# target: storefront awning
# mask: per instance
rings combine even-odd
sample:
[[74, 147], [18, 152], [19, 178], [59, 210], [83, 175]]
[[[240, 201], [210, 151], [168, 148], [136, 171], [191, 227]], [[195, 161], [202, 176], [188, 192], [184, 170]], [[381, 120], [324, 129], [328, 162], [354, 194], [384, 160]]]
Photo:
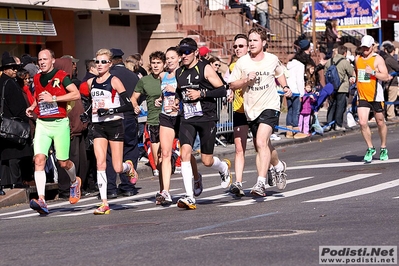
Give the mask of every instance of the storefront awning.
[[36, 21], [18, 20], [4, 19], [0, 19], [0, 34], [6, 34], [29, 35], [53, 36], [57, 35], [54, 25], [52, 21]]
[[380, 1], [381, 9], [381, 18], [382, 20], [386, 20], [399, 21], [399, 2], [396, 0], [382, 0]]
[[3, 44], [45, 44], [46, 38], [45, 36], [25, 35], [0, 35], [0, 43]]

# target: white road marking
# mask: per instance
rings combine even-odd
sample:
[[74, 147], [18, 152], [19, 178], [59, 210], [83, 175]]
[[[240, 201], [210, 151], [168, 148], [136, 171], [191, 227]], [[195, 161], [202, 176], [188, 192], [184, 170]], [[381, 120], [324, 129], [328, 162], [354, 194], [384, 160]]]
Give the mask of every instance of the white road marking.
[[322, 189], [339, 185], [359, 180], [373, 176], [378, 175], [378, 173], [371, 173], [369, 174], [359, 174], [343, 178], [336, 180], [323, 183], [302, 188], [294, 190], [281, 193], [274, 194], [270, 196], [263, 198], [259, 198], [246, 200], [220, 205], [218, 206], [243, 206], [260, 202], [267, 201], [282, 199], [310, 192], [316, 191]]
[[332, 201], [349, 198], [368, 194], [387, 189], [399, 186], [399, 180], [393, 180], [395, 181], [391, 181], [387, 182], [361, 189], [345, 193], [327, 197], [316, 199], [305, 201], [303, 202], [325, 202]]

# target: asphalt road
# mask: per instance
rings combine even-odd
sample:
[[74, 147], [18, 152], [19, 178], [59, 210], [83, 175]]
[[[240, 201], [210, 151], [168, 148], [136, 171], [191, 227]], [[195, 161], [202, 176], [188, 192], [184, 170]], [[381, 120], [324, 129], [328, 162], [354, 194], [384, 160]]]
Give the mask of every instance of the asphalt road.
[[[251, 151], [247, 156], [244, 183], [247, 197], [236, 198], [220, 187], [219, 174], [200, 165], [199, 169], [203, 174], [205, 191], [197, 200], [197, 209], [189, 211], [177, 208], [175, 204], [168, 207], [155, 206], [154, 198], [159, 182], [152, 178], [140, 179], [138, 194], [131, 197], [121, 197], [110, 201], [112, 210], [110, 215], [96, 216], [92, 213], [99, 201], [93, 197], [82, 199], [76, 206], [64, 201], [49, 201], [50, 216], [42, 217], [30, 210], [27, 204], [0, 209], [0, 265], [225, 265], [319, 265], [319, 246], [388, 246], [397, 245], [399, 238], [398, 213], [399, 183], [398, 176], [399, 148], [399, 126], [389, 126], [388, 145], [390, 160], [381, 162], [376, 154], [372, 163], [365, 165], [362, 161], [366, 148], [365, 144], [358, 132], [330, 137], [317, 141], [281, 147], [278, 151], [281, 159], [287, 162], [288, 186], [282, 193], [274, 187], [268, 188], [266, 198], [250, 196], [249, 191], [256, 181], [255, 158]], [[174, 175], [172, 181], [172, 192], [175, 203], [184, 190], [181, 175]], [[373, 128], [373, 139], [378, 151], [379, 143], [377, 130]]]

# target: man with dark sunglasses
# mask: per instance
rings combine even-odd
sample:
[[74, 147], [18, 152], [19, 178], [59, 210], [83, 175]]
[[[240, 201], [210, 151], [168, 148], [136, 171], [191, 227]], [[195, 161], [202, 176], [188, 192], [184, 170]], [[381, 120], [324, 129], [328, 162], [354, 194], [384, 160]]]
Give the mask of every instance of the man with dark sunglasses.
[[[179, 136], [181, 147], [181, 168], [186, 195], [179, 199], [177, 204], [179, 208], [196, 209], [193, 188], [193, 178], [191, 160], [192, 147], [198, 131], [201, 145], [201, 157], [203, 164], [207, 167], [211, 167], [219, 172], [221, 177], [221, 187], [226, 188], [231, 184], [230, 161], [226, 160], [221, 160], [217, 157], [213, 157], [214, 145], [216, 138], [216, 123], [218, 119], [216, 102], [215, 98], [221, 98], [226, 96], [226, 89], [221, 80], [215, 71], [210, 65], [198, 60], [198, 54], [197, 43], [191, 38], [184, 38], [179, 45], [179, 52], [182, 56], [182, 67], [176, 70], [176, 77], [178, 85], [176, 92], [176, 96], [178, 100], [183, 106]], [[202, 187], [202, 181], [200, 177], [195, 182], [195, 187]]]

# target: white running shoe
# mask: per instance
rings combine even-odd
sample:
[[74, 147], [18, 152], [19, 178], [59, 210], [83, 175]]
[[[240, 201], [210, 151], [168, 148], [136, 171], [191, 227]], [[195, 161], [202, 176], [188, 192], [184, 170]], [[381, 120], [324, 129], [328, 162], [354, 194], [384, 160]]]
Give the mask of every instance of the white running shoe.
[[163, 200], [162, 204], [170, 204], [172, 203], [172, 199], [170, 193], [168, 191], [164, 190], [161, 192], [163, 199], [164, 197], [164, 202]]
[[192, 210], [196, 209], [195, 199], [191, 197], [187, 196], [184, 196], [178, 200], [177, 205], [179, 208], [192, 209]]
[[222, 160], [227, 164], [227, 171], [224, 173], [219, 173], [221, 177], [221, 184], [222, 188], [228, 188], [232, 182], [232, 176], [230, 170], [231, 164], [230, 160], [226, 159]]
[[257, 181], [257, 182], [253, 187], [250, 192], [251, 194], [256, 195], [263, 197], [267, 196], [266, 195], [266, 191], [265, 184], [263, 182]]
[[279, 190], [284, 190], [286, 186], [286, 180], [287, 176], [286, 171], [286, 163], [283, 161], [281, 161], [284, 167], [282, 171], [276, 171], [276, 185]]
[[275, 141], [280, 140], [281, 140], [281, 136], [280, 138], [277, 134], [273, 134], [270, 136], [270, 140], [277, 140]]

